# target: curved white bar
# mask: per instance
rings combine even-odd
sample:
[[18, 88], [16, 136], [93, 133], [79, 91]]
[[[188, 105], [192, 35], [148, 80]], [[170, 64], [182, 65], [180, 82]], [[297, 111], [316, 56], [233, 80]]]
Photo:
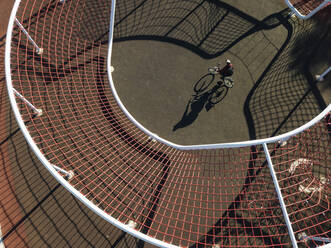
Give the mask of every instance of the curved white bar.
[[[5, 53], [5, 68], [7, 85], [8, 93], [11, 105], [15, 116], [19, 126], [28, 143], [31, 148], [35, 153], [38, 158], [43, 164], [50, 172], [55, 179], [60, 183], [72, 194], [93, 211], [101, 217], [118, 228], [130, 234], [135, 237], [157, 246], [165, 248], [178, 248], [178, 247], [154, 238], [152, 238], [132, 228], [125, 224], [120, 222], [106, 213], [102, 210], [96, 206], [77, 190], [73, 187], [58, 173], [41, 152], [35, 143], [29, 132], [26, 127], [19, 111], [17, 103], [14, 94], [12, 82], [10, 61], [11, 43], [13, 26], [15, 21], [17, 10], [21, 1], [22, 0], [16, 0], [14, 4], [12, 12], [10, 17], [7, 31]], [[112, 11], [111, 16], [112, 24], [114, 17], [115, 1], [113, 0], [112, 3]]]
[[107, 63], [107, 69], [109, 80], [110, 86], [115, 99], [122, 110], [129, 119], [141, 130], [149, 136], [160, 142], [165, 144], [176, 149], [183, 150], [198, 150], [213, 149], [228, 148], [245, 147], [254, 145], [258, 145], [266, 143], [271, 143], [276, 142], [281, 140], [285, 140], [307, 129], [322, 119], [327, 113], [331, 111], [331, 103], [317, 116], [310, 121], [298, 128], [284, 134], [268, 138], [255, 140], [238, 142], [226, 143], [213, 144], [195, 145], [179, 145], [164, 139], [160, 137], [156, 134], [151, 132], [142, 125], [131, 115], [122, 102], [115, 88], [111, 73], [112, 73], [111, 66], [111, 60], [113, 37], [113, 26], [111, 23], [110, 27], [109, 46], [108, 50]]
[[[110, 86], [115, 99], [123, 112], [137, 127], [149, 136], [156, 140], [160, 142], [176, 149], [183, 150], [200, 150], [213, 149], [228, 148], [245, 147], [254, 145], [258, 145], [266, 143], [271, 143], [276, 142], [281, 140], [285, 140], [307, 129], [322, 119], [327, 113], [331, 111], [331, 103], [317, 116], [307, 123], [300, 127], [284, 134], [268, 138], [248, 141], [225, 143], [214, 144], [194, 145], [179, 145], [164, 139], [153, 133], [147, 129], [141, 124], [131, 115], [122, 102], [115, 88], [111, 73], [113, 72], [111, 62], [112, 49], [113, 39], [113, 33], [114, 19], [111, 19], [109, 34], [108, 54], [107, 59], [107, 69]], [[331, 1], [331, 0], [326, 0], [319, 9], [323, 7], [327, 2]]]
[[326, 0], [316, 8], [307, 15], [302, 15], [290, 2], [290, 0], [285, 0], [286, 3], [289, 7], [299, 18], [304, 19], [308, 19], [318, 12], [321, 9], [327, 4], [331, 2], [331, 0]]
[[[10, 59], [11, 47], [12, 33], [17, 11], [20, 4], [20, 0], [16, 0], [9, 21], [7, 32], [5, 52], [5, 67], [8, 93], [10, 101], [15, 117], [22, 132], [29, 145], [38, 158], [54, 177], [61, 184], [71, 193], [98, 215], [118, 228], [136, 237], [154, 245], [161, 247], [168, 247], [173, 248], [178, 247], [165, 242], [148, 236], [123, 223], [120, 222], [96, 206], [77, 190], [58, 173], [41, 152], [31, 136], [25, 124], [19, 111], [17, 103], [14, 94], [11, 75], [11, 66]], [[331, 109], [331, 104], [322, 112], [312, 120], [299, 128], [285, 134], [270, 138], [258, 140], [232, 143], [186, 146], [178, 145], [161, 138], [151, 132], [145, 128], [131, 116], [122, 103], [118, 95], [114, 86], [110, 70], [113, 35], [113, 31], [116, 1], [113, 0], [111, 8], [111, 18], [109, 34], [109, 46], [107, 63], [108, 67], [108, 74], [111, 88], [116, 99], [121, 108], [128, 117], [134, 124], [148, 135], [163, 143], [180, 150], [214, 149], [219, 148], [241, 147], [253, 145], [273, 142], [287, 138], [301, 132], [313, 125], [325, 116]]]

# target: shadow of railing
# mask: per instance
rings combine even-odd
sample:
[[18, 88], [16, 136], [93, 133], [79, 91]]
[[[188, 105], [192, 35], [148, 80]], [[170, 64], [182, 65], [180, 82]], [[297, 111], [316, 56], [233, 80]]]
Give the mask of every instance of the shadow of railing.
[[[125, 1], [117, 5], [114, 35], [114, 42], [133, 40], [154, 40], [171, 43], [184, 47], [204, 58], [209, 59], [214, 58], [222, 54], [243, 39], [257, 32], [274, 28], [280, 25], [278, 18], [279, 15], [285, 15], [288, 10], [271, 15], [260, 21], [231, 6], [221, 1], [204, 0], [197, 2], [193, 2], [183, 8], [179, 3], [173, 3], [174, 6], [166, 7], [167, 2], [163, 2], [165, 10], [161, 6], [157, 6], [151, 1], [145, 1], [135, 8], [135, 12], [123, 11], [126, 5]], [[150, 11], [152, 15], [146, 15], [140, 12], [147, 12]], [[100, 37], [96, 37], [96, 40], [103, 40], [104, 36]], [[143, 16], [137, 22], [137, 16]], [[177, 20], [174, 24], [173, 20]]]
[[[310, 56], [317, 53], [316, 50], [324, 47], [320, 44], [328, 43], [327, 32], [320, 32], [320, 28], [317, 27], [320, 39], [316, 39], [309, 44], [308, 55], [305, 54], [305, 46], [301, 47], [302, 37], [309, 36], [311, 42], [315, 34], [314, 28], [316, 24], [314, 20], [307, 21], [303, 22], [299, 20], [293, 21], [285, 18], [281, 21], [288, 31], [287, 39], [271, 62], [267, 67], [255, 84], [247, 98], [245, 104], [244, 109], [250, 136], [251, 139], [256, 139], [274, 136], [294, 129], [304, 124], [320, 113], [326, 106], [326, 105], [316, 86], [316, 81], [309, 68], [309, 60], [303, 60], [301, 56]], [[213, 244], [214, 241], [209, 234], [217, 234], [221, 236], [226, 236], [227, 230], [231, 231], [231, 222], [236, 219], [236, 223], [232, 223], [232, 225], [253, 226], [249, 223], [245, 223], [246, 220], [238, 217], [241, 211], [237, 210], [241, 205], [248, 189], [247, 185], [253, 183], [266, 165], [265, 161], [262, 166], [258, 169], [253, 165], [249, 167], [254, 169], [246, 176], [250, 181], [225, 212], [219, 222], [214, 224], [215, 228], [211, 230], [203, 237], [198, 241]], [[280, 241], [267, 239], [262, 241], [266, 244], [278, 245]], [[256, 223], [251, 231], [256, 232], [263, 233], [263, 229], [258, 229]], [[321, 58], [321, 62], [327, 60], [329, 56], [316, 56], [316, 59]], [[253, 155], [256, 148], [251, 147]], [[199, 247], [198, 243], [190, 247]], [[259, 151], [255, 156], [260, 156]], [[229, 216], [234, 217], [231, 221]]]
[[[228, 50], [240, 41], [253, 33], [283, 25], [288, 31], [288, 38], [277, 54], [255, 84], [246, 101], [244, 108], [251, 139], [270, 136], [285, 132], [301, 125], [317, 115], [325, 104], [318, 93], [312, 74], [299, 72], [294, 67], [302, 66], [299, 62], [301, 53], [295, 53], [295, 46], [303, 30], [302, 25], [288, 20], [286, 16], [286, 11], [272, 15], [261, 22], [253, 18], [225, 3], [218, 1], [201, 1], [197, 3], [193, 2], [189, 9], [178, 6], [177, 17], [174, 8], [169, 8], [168, 12], [162, 11], [162, 6], [158, 5], [160, 12], [154, 13], [156, 2], [144, 0], [138, 3], [131, 1], [118, 1], [118, 6], [114, 38], [115, 42], [131, 40], [148, 39], [173, 43], [187, 48], [205, 58], [214, 58]], [[22, 181], [19, 186], [33, 193], [31, 197], [38, 202], [24, 212], [24, 217], [13, 225], [13, 229], [4, 233], [5, 241], [25, 222], [32, 221], [31, 217], [37, 213], [41, 215], [54, 229], [59, 238], [59, 242], [69, 246], [74, 242], [70, 239], [78, 233], [82, 243], [93, 247], [95, 242], [102, 245], [123, 247], [122, 239], [127, 239], [124, 233], [104, 223], [99, 227], [99, 218], [87, 210], [82, 212], [83, 207], [67, 193], [66, 197], [57, 198], [59, 185], [41, 168], [41, 164], [31, 154], [24, 158], [24, 168], [30, 168], [30, 172], [39, 171], [42, 185], [49, 190], [43, 193], [43, 197], [36, 196], [42, 193], [29, 185], [28, 179]], [[94, 27], [86, 25], [87, 21], [82, 20], [80, 28], [81, 36], [94, 42], [99, 40], [101, 45], [108, 41], [109, 11], [104, 11], [99, 5], [93, 7], [92, 1], [86, 1], [91, 5], [88, 9], [93, 15], [99, 16], [97, 27], [104, 27], [93, 33]], [[58, 209], [53, 210], [52, 214], [60, 210], [64, 222], [69, 226], [89, 223], [92, 228], [88, 233], [82, 233], [79, 228], [73, 233], [64, 234], [59, 227], [58, 220], [42, 207], [51, 200], [56, 202]], [[11, 146], [12, 151], [6, 156], [17, 157], [20, 149], [30, 151], [23, 138], [16, 128], [9, 127], [13, 136], [6, 136], [0, 146]], [[163, 177], [150, 202], [154, 205], [152, 210], [156, 209], [164, 182], [167, 178], [168, 168], [166, 163]], [[239, 195], [226, 212], [224, 216], [240, 216], [238, 208], [243, 195]], [[48, 237], [42, 232], [38, 226], [33, 225], [35, 237], [45, 244], [49, 245]], [[79, 217], [71, 218], [62, 206], [62, 200], [74, 209], [79, 209]], [[229, 220], [219, 220], [215, 225], [215, 230], [211, 230], [212, 233], [219, 233]], [[17, 158], [10, 165], [15, 167], [19, 171], [24, 171], [21, 160]], [[105, 74], [106, 69], [103, 65], [98, 74], [103, 74], [99, 80], [104, 86], [107, 81]], [[252, 226], [252, 223], [241, 217], [237, 219], [238, 225]], [[104, 233], [110, 232], [117, 232], [115, 242], [111, 242]], [[67, 74], [74, 72], [74, 68], [67, 70], [60, 68], [53, 69]], [[129, 247], [135, 246], [137, 240], [133, 238], [128, 238]], [[14, 195], [21, 208], [25, 208], [20, 196]], [[38, 77], [52, 78], [52, 74], [38, 73]], [[267, 244], [277, 244], [278, 240], [263, 240]], [[231, 29], [237, 29], [232, 36], [225, 37], [224, 33], [231, 33]], [[113, 123], [113, 116], [107, 117], [110, 108], [107, 108], [106, 119]], [[99, 86], [99, 94], [101, 99], [105, 99], [104, 94]], [[8, 109], [9, 103], [1, 104], [1, 109]], [[19, 149], [14, 138], [20, 136]], [[53, 68], [39, 60], [37, 62], [48, 68]], [[93, 233], [97, 233], [99, 240], [90, 237]], [[297, 58], [297, 63], [289, 63], [293, 58]], [[151, 223], [145, 223], [146, 233]], [[118, 127], [118, 131], [123, 135], [122, 127]], [[80, 54], [86, 52], [90, 48], [85, 48]], [[135, 140], [132, 144], [141, 147]], [[101, 105], [105, 105], [106, 100], [102, 100]], [[149, 221], [153, 221], [153, 216], [149, 216]], [[144, 242], [140, 241], [138, 246], [142, 246]], [[159, 23], [150, 21], [156, 19]], [[252, 227], [252, 233], [257, 231]], [[100, 17], [99, 10], [103, 10]], [[303, 65], [304, 72], [307, 65]], [[49, 179], [53, 183], [46, 183]], [[263, 230], [256, 230], [263, 234]], [[70, 60], [76, 59], [72, 56]], [[66, 199], [71, 199], [68, 203]], [[27, 176], [22, 174], [23, 178]]]
[[[250, 133], [250, 139], [256, 139], [273, 136], [290, 131], [306, 123], [313, 117], [319, 114], [326, 106], [325, 102], [316, 86], [317, 82], [309, 67], [309, 59], [303, 60], [302, 55], [306, 53], [310, 55], [309, 50], [315, 50], [320, 46], [321, 40], [317, 39], [310, 43], [310, 49], [306, 50], [305, 46], [301, 47], [302, 38], [310, 33], [314, 34], [314, 28], [319, 29], [313, 19], [303, 22], [299, 20], [293, 21], [284, 20], [284, 25], [288, 31], [287, 39], [274, 58], [257, 81], [247, 97], [244, 107], [245, 114]], [[320, 56], [322, 62], [328, 57]], [[309, 57], [313, 60], [313, 55]]]
[[[204, 58], [213, 58], [220, 55], [248, 36], [262, 30], [267, 30], [272, 29], [280, 25], [279, 16], [288, 14], [288, 10], [286, 9], [278, 13], [272, 14], [261, 21], [224, 2], [216, 0], [187, 1], [184, 6], [181, 2], [173, 2], [165, 1], [158, 3], [148, 0], [134, 2], [130, 1], [123, 1], [117, 2], [116, 9], [114, 35], [113, 33], [114, 42], [118, 42], [132, 40], [153, 40], [171, 43], [184, 47]], [[86, 0], [86, 7], [81, 18], [80, 32], [77, 36], [92, 42], [104, 42], [108, 40], [109, 30], [109, 16], [107, 16], [110, 10], [110, 1], [106, 1], [96, 4]], [[91, 28], [91, 24], [87, 25], [93, 17], [94, 28]], [[103, 30], [99, 29], [103, 26]]]
[[[4, 66], [1, 62], [0, 76], [0, 123], [1, 127], [0, 134], [0, 180], [1, 184], [0, 209], [2, 240], [5, 247], [111, 247], [134, 247], [140, 241], [121, 231], [102, 219], [81, 203], [61, 186], [34, 155], [17, 125], [8, 99], [4, 71]], [[5, 37], [0, 37], [0, 55], [2, 62], [4, 58], [4, 49]]]

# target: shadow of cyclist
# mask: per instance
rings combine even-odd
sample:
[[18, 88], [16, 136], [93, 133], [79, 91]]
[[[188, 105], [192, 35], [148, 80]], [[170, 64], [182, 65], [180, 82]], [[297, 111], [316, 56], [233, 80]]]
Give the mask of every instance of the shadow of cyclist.
[[[207, 83], [207, 87], [201, 88], [196, 85], [201, 83], [201, 79], [196, 83], [194, 87], [195, 95], [192, 95], [191, 99], [187, 102], [186, 108], [182, 117], [180, 121], [174, 126], [172, 130], [175, 131], [180, 128], [183, 128], [192, 124], [197, 118], [201, 111], [205, 108], [207, 112], [223, 99], [226, 95], [228, 91], [228, 88], [218, 83], [208, 90], [208, 86], [213, 82], [214, 76], [211, 81]], [[218, 99], [215, 102], [215, 96]], [[200, 91], [195, 89], [200, 88]], [[203, 79], [206, 75], [202, 77]], [[218, 89], [223, 88], [220, 90]], [[222, 96], [219, 95], [222, 94]]]
[[205, 92], [197, 98], [191, 99], [188, 102], [184, 113], [180, 121], [173, 127], [173, 131], [175, 131], [180, 128], [183, 128], [190, 125], [195, 121], [205, 105], [209, 99], [210, 93], [206, 92]]

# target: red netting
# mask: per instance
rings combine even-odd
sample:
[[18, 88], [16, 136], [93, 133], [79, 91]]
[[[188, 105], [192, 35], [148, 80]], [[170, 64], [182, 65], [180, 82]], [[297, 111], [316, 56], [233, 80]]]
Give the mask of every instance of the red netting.
[[[307, 15], [312, 11], [325, 2], [328, 2], [325, 0], [290, 0], [290, 3], [303, 15]], [[328, 5], [331, 3], [327, 4]]]
[[[330, 225], [331, 214], [330, 210], [331, 174], [330, 166], [331, 162], [330, 151], [330, 128], [331, 118], [329, 116], [322, 122], [298, 136], [291, 139], [287, 144], [285, 148], [276, 148], [276, 145], [269, 147], [275, 151], [272, 158], [287, 209], [295, 233], [298, 241], [305, 245], [314, 247], [323, 244], [323, 242], [315, 242], [320, 238], [327, 238], [330, 240]], [[312, 238], [319, 237], [314, 241]]]
[[[11, 54], [12, 86], [35, 106], [43, 110], [42, 117], [35, 117], [26, 104], [18, 100], [18, 106], [27, 127], [36, 144], [49, 162], [61, 168], [75, 172], [69, 183], [100, 209], [123, 223], [136, 222], [135, 229], [154, 238], [183, 247], [290, 247], [291, 243], [262, 146], [255, 146], [243, 148], [194, 151], [181, 151], [152, 140], [136, 127], [122, 112], [110, 91], [106, 66], [110, 2], [81, 0], [73, 1], [23, 0], [18, 9], [17, 18], [44, 52], [39, 56], [28, 38], [18, 27], [14, 25]], [[307, 236], [329, 237], [330, 205], [329, 201], [330, 187], [330, 158], [329, 154], [330, 128], [330, 119], [324, 119], [320, 123], [302, 134], [288, 140], [286, 145], [275, 144], [269, 147], [297, 239], [304, 232]], [[127, 1], [127, 5], [118, 9], [122, 20], [146, 1], [134, 2]], [[306, 240], [299, 241], [304, 245], [320, 244], [316, 241]], [[186, 5], [181, 15], [191, 11]], [[144, 14], [157, 19], [150, 11]], [[102, 8], [104, 15], [97, 14]], [[122, 13], [123, 9], [127, 9], [127, 15]], [[179, 5], [169, 0], [168, 4]], [[161, 29], [168, 26], [159, 24]], [[152, 23], [145, 23], [148, 28]], [[199, 4], [192, 1], [193, 6]]]

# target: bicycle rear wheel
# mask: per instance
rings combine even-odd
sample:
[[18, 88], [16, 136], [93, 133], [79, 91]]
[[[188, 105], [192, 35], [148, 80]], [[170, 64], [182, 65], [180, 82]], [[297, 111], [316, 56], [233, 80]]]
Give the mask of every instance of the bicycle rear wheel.
[[215, 104], [216, 104], [223, 100], [227, 94], [228, 90], [228, 87], [224, 86], [226, 85], [223, 85], [212, 94], [209, 100], [210, 103]]

